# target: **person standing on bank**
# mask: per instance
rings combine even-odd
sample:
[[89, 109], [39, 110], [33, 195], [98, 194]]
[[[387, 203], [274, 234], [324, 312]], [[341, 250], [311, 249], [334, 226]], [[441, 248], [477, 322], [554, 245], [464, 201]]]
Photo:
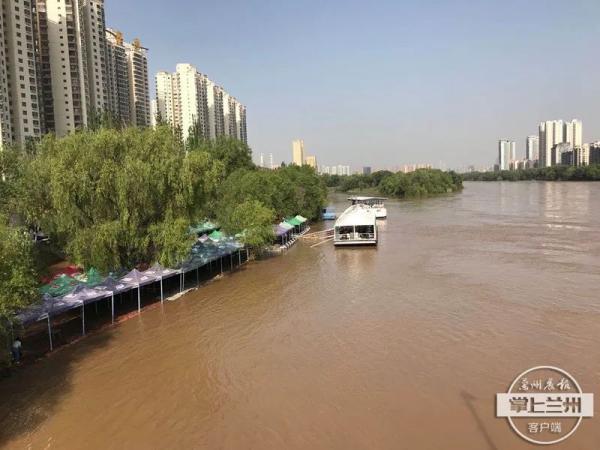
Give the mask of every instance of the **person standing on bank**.
[[18, 336], [13, 342], [12, 347], [12, 352], [13, 362], [18, 363], [20, 362], [22, 354], [22, 344], [21, 340]]

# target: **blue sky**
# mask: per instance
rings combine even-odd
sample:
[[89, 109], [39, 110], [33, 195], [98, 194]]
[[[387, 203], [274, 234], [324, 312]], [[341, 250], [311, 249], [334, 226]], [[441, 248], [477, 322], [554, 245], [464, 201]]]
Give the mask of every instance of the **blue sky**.
[[365, 165], [380, 167], [422, 162], [457, 167], [469, 164], [486, 165], [494, 163], [498, 138], [516, 139], [518, 157], [523, 155], [526, 135], [535, 134], [540, 120], [581, 118], [585, 141], [600, 140], [600, 0], [500, 0], [336, 1], [289, 1], [105, 0], [107, 25], [122, 30], [129, 41], [138, 36], [149, 50], [151, 85], [158, 70], [174, 71], [177, 62], [190, 62], [247, 106], [249, 142], [255, 154], [273, 152], [276, 163], [291, 158], [291, 140], [303, 137], [308, 154], [315, 154], [320, 164], [348, 164], [355, 168]]

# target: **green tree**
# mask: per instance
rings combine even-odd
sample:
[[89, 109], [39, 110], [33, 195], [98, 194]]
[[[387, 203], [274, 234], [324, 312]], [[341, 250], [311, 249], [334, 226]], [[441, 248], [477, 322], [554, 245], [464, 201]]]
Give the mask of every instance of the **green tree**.
[[7, 147], [0, 150], [0, 214], [10, 215], [18, 213], [20, 200], [24, 190], [23, 178], [27, 161], [27, 155], [20, 150], [12, 147]]
[[186, 149], [195, 149], [199, 148], [201, 144], [204, 139], [204, 134], [201, 125], [199, 121], [195, 121], [193, 125], [190, 127], [186, 144]]
[[240, 203], [252, 200], [258, 200], [265, 206], [273, 210], [278, 218], [299, 214], [311, 218], [317, 218], [326, 199], [326, 190], [321, 180], [311, 168], [294, 166], [293, 165], [273, 170], [240, 169], [231, 173], [219, 188], [219, 211], [223, 214], [227, 214]]
[[246, 200], [241, 203], [236, 205], [226, 214], [222, 216], [222, 223], [225, 230], [232, 234], [242, 233], [242, 239], [245, 244], [253, 247], [260, 248], [273, 242], [274, 235], [272, 227], [275, 217], [274, 210], [265, 206], [259, 200]]
[[191, 247], [196, 239], [189, 233], [189, 223], [187, 219], [183, 218], [178, 218], [173, 220], [166, 220], [151, 227], [149, 231], [152, 238], [152, 245], [156, 248], [157, 260], [163, 265], [169, 267], [174, 267], [184, 261], [189, 255]]
[[469, 172], [461, 175], [468, 181], [510, 181], [533, 180], [558, 181], [589, 181], [600, 180], [600, 164], [591, 164], [584, 166], [576, 166], [560, 165], [548, 167], [513, 170], [494, 171], [482, 172]]
[[36, 302], [39, 298], [37, 287], [37, 275], [33, 255], [33, 243], [24, 229], [8, 226], [6, 218], [0, 217], [0, 276], [1, 280], [0, 285], [0, 331], [3, 326], [13, 320], [15, 314], [20, 310]]
[[[105, 129], [76, 133], [61, 139], [50, 136], [44, 139], [39, 146], [38, 154], [31, 166], [28, 181], [32, 191], [28, 208], [28, 217], [47, 231], [73, 261], [86, 267], [93, 266], [106, 271], [121, 267], [131, 267], [141, 262], [149, 262], [161, 258], [168, 260], [179, 253], [166, 244], [172, 242], [166, 237], [185, 220], [187, 224], [205, 215], [209, 200], [208, 193], [215, 191], [218, 171], [222, 169], [209, 155], [198, 150], [188, 154], [169, 127], [153, 129], [128, 128], [123, 130]], [[152, 231], [162, 230], [162, 239], [153, 240]]]
[[252, 161], [252, 153], [248, 145], [241, 141], [233, 138], [221, 136], [214, 140], [206, 140], [202, 139], [197, 142], [195, 149], [209, 153], [213, 159], [220, 161], [223, 169], [222, 176], [223, 179], [227, 178], [230, 174], [239, 169], [251, 169], [255, 167]]
[[401, 198], [425, 197], [458, 191], [462, 189], [462, 177], [454, 172], [445, 172], [435, 169], [420, 169], [406, 174], [401, 172], [386, 176], [382, 179], [379, 185], [379, 191], [384, 195]]

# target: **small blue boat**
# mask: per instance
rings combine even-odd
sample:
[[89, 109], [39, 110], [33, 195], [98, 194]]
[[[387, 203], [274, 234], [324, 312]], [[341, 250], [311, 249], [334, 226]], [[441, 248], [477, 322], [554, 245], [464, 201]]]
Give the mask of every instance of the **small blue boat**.
[[322, 219], [325, 220], [335, 220], [337, 216], [336, 213], [335, 208], [332, 206], [328, 206], [322, 210]]

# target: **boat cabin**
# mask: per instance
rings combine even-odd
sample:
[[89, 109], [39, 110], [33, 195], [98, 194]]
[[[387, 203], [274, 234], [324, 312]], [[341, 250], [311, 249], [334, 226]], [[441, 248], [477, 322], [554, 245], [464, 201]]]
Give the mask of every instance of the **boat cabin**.
[[356, 205], [360, 204], [365, 205], [371, 208], [375, 211], [376, 217], [378, 219], [385, 219], [387, 216], [387, 210], [384, 203], [387, 198], [379, 197], [353, 196], [348, 198], [352, 205]]
[[365, 205], [358, 204], [348, 207], [340, 216], [335, 223], [334, 230], [334, 245], [338, 246], [343, 245], [377, 245], [377, 225], [375, 213], [373, 209]]

